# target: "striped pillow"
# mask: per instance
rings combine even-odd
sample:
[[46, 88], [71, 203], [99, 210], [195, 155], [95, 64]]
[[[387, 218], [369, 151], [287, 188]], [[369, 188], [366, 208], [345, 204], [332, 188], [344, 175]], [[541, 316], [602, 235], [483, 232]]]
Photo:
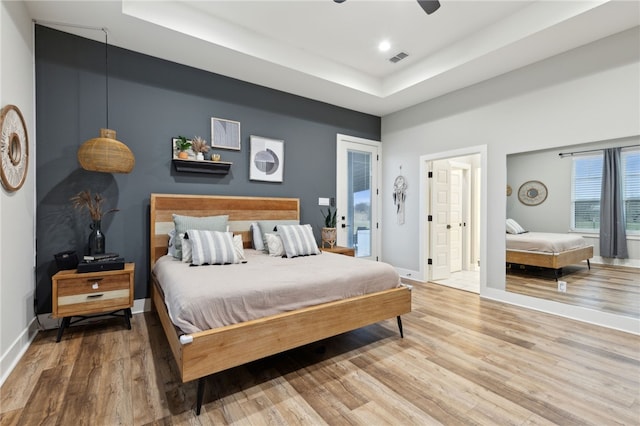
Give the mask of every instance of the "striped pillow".
[[[227, 231], [228, 219], [228, 215], [224, 215], [203, 217], [183, 216], [184, 215], [173, 214], [174, 227], [177, 235], [184, 234], [188, 229], [197, 230], [220, 231]], [[175, 252], [174, 257], [181, 259], [182, 257], [182, 247], [181, 240], [175, 240]]]
[[285, 252], [288, 258], [310, 255], [320, 254], [311, 226], [308, 224], [303, 225], [278, 225], [277, 228], [278, 233], [282, 239]]
[[232, 234], [227, 232], [195, 230], [188, 230], [186, 234], [191, 243], [192, 251], [192, 265], [217, 264], [226, 264], [239, 263], [237, 252], [234, 246]]

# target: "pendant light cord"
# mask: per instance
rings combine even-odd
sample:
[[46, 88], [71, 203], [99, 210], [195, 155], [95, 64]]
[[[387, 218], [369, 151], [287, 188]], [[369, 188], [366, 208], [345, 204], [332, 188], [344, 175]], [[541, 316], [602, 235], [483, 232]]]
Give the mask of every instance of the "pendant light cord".
[[108, 33], [106, 28], [101, 28], [105, 35], [105, 81], [106, 103], [106, 128], [109, 129], [109, 91], [108, 56]]

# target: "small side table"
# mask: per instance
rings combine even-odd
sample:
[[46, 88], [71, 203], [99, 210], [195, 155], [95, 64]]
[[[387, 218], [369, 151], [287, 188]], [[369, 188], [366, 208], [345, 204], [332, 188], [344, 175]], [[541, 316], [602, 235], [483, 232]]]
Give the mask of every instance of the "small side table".
[[[123, 316], [126, 328], [131, 329], [130, 319], [132, 315], [131, 310], [134, 294], [134, 279], [135, 263], [126, 263], [124, 269], [110, 271], [83, 273], [77, 273], [77, 270], [61, 270], [52, 277], [52, 286], [53, 318], [62, 318], [62, 322], [58, 330], [56, 343], [60, 341], [65, 328], [76, 322], [95, 317], [104, 316]], [[70, 321], [75, 317], [80, 317], [74, 321]]]
[[330, 252], [344, 255], [354, 257], [355, 255], [355, 250], [356, 249], [347, 247], [339, 246], [334, 246], [331, 248], [327, 248], [325, 247], [321, 248], [321, 251], [326, 252]]

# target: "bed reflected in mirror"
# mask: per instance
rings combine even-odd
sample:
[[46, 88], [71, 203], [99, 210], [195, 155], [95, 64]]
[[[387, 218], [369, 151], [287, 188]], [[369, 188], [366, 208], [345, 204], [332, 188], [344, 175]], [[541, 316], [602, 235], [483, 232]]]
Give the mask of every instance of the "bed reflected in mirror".
[[[640, 282], [637, 278], [640, 269], [640, 136], [509, 155], [507, 159], [507, 208], [505, 226], [507, 243], [506, 262], [506, 291], [588, 308], [628, 317], [640, 318]], [[617, 207], [624, 214], [618, 218], [605, 214], [601, 225], [601, 210], [608, 211]], [[612, 198], [611, 204], [599, 198], [604, 178], [607, 198]], [[603, 163], [616, 165], [614, 171], [603, 177]], [[605, 149], [621, 147], [617, 154], [613, 152], [605, 158]], [[609, 176], [618, 176], [619, 180], [610, 183]], [[604, 236], [601, 241], [600, 232], [602, 226]], [[615, 201], [615, 193], [622, 198]]]

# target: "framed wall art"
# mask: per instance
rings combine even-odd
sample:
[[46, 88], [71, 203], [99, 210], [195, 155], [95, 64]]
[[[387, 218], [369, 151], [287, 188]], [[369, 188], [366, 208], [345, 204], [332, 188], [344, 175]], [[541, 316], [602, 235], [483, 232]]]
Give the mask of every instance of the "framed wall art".
[[278, 140], [252, 135], [250, 138], [250, 180], [273, 182], [283, 182], [284, 158], [284, 141]]
[[212, 117], [211, 122], [211, 147], [216, 148], [234, 150], [241, 150], [241, 141], [240, 122]]

